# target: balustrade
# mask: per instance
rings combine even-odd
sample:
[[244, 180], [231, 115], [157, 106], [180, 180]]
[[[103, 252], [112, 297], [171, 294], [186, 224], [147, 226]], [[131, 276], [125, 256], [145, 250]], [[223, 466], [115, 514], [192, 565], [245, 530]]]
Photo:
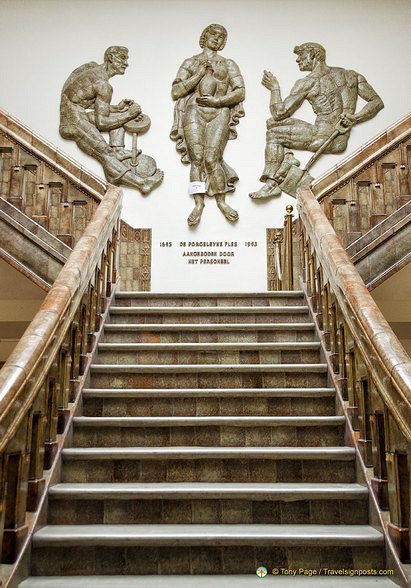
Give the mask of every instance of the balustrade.
[[84, 169], [38, 136], [13, 117], [0, 109], [0, 196], [9, 202], [61, 240], [69, 247], [73, 247], [80, 237], [107, 189], [107, 183]]
[[323, 175], [313, 182], [312, 191], [319, 201], [324, 212], [345, 247], [367, 232], [402, 206], [411, 200], [411, 183], [409, 171], [411, 164], [411, 114], [408, 114]]
[[387, 529], [400, 558], [404, 562], [410, 562], [410, 533], [411, 401], [411, 361], [377, 307], [313, 194], [309, 189], [299, 191], [298, 204], [301, 232], [302, 276], [325, 348], [328, 352], [335, 382], [341, 393], [346, 413], [350, 421], [356, 442], [365, 466], [372, 468], [371, 486], [381, 509], [389, 509], [389, 520]]
[[9, 564], [15, 561], [28, 534], [27, 511], [36, 511], [44, 494], [48, 478], [47, 472], [54, 464], [61, 442], [60, 437], [70, 420], [83, 381], [86, 375], [89, 358], [107, 306], [107, 298], [112, 295], [117, 279], [117, 258], [121, 202], [121, 190], [110, 187], [35, 317], [6, 363], [0, 371], [0, 537], [1, 562]]

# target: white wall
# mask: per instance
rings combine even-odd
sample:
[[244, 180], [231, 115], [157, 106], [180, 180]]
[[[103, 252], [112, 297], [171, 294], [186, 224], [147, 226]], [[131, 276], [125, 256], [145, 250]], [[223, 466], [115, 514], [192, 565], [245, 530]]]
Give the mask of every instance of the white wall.
[[[327, 63], [353, 69], [364, 74], [385, 102], [385, 107], [376, 118], [353, 129], [347, 154], [405, 114], [409, 107], [410, 86], [407, 61], [410, 50], [409, 31], [411, 4], [408, 0], [292, 0], [0, 0], [0, 48], [2, 56], [1, 106], [100, 176], [100, 165], [81, 152], [73, 142], [63, 140], [58, 134], [60, 93], [63, 83], [74, 68], [88, 61], [102, 61], [104, 50], [111, 44], [126, 45], [130, 50], [129, 68], [124, 76], [112, 78], [115, 102], [125, 97], [137, 100], [152, 120], [151, 131], [139, 139], [139, 147], [156, 159], [165, 176], [163, 185], [146, 198], [132, 190], [125, 189], [123, 218], [135, 227], [153, 227], [153, 260], [152, 289], [156, 291], [257, 291], [266, 289], [265, 228], [282, 224], [285, 206], [295, 201], [287, 196], [257, 204], [247, 194], [260, 186], [259, 179], [264, 163], [265, 121], [268, 116], [269, 93], [260, 83], [263, 69], [270, 69], [279, 78], [284, 97], [301, 74], [295, 62], [294, 45], [309, 41], [319, 42], [327, 48]], [[214, 200], [208, 199], [200, 225], [194, 231], [187, 228], [186, 219], [193, 205], [187, 191], [189, 169], [181, 163], [174, 144], [169, 138], [174, 104], [170, 95], [171, 85], [181, 61], [199, 51], [198, 40], [202, 29], [214, 21], [228, 28], [229, 38], [223, 54], [237, 61], [245, 79], [247, 96], [245, 104], [246, 114], [238, 126], [238, 139], [228, 143], [224, 158], [241, 176], [235, 194], [226, 200], [239, 211], [240, 221], [234, 225], [229, 224], [217, 209]], [[209, 241], [238, 242], [230, 264], [219, 266], [188, 265], [179, 246], [180, 241]], [[324, 156], [311, 170], [317, 175], [336, 163], [342, 156]], [[307, 120], [313, 120], [312, 110], [306, 105], [297, 114]], [[245, 248], [245, 241], [258, 241], [257, 248]], [[159, 247], [161, 241], [172, 241], [172, 248]], [[310, 154], [301, 154], [302, 164], [308, 160]]]
[[407, 352], [411, 356], [411, 268], [410, 264], [408, 264], [374, 289], [371, 294], [381, 311]]

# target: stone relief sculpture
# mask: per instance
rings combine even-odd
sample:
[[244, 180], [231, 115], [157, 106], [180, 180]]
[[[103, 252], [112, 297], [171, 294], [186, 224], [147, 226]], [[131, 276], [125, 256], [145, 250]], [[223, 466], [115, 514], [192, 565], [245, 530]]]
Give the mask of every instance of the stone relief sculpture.
[[[325, 49], [320, 44], [308, 42], [294, 48], [297, 57], [296, 61], [301, 71], [310, 71], [308, 75], [296, 82], [289, 96], [282, 100], [278, 81], [271, 72], [265, 71], [261, 82], [270, 92], [270, 111], [272, 116], [267, 121], [265, 160], [265, 168], [260, 179], [264, 184], [259, 190], [250, 194], [252, 199], [263, 199], [280, 195], [282, 191], [295, 197], [297, 187], [308, 184], [314, 179], [307, 172], [322, 153], [335, 154], [342, 153], [346, 148], [352, 126], [373, 118], [384, 106], [382, 100], [363, 76], [352, 70], [327, 66]], [[305, 100], [309, 102], [317, 116], [314, 124], [291, 117]], [[315, 152], [303, 170], [300, 163], [294, 156], [292, 149], [304, 150]], [[362, 109], [356, 113], [356, 107], [358, 96], [367, 102]]]
[[190, 175], [190, 194], [194, 196], [195, 206], [188, 218], [188, 225], [196, 226], [200, 221], [204, 206], [205, 195], [214, 196], [218, 207], [227, 219], [232, 222], [238, 220], [238, 213], [225, 202], [226, 194], [235, 190], [234, 182], [238, 180], [237, 174], [223, 159], [224, 150], [228, 140], [237, 138], [235, 127], [244, 113], [242, 102], [245, 97], [244, 82], [237, 63], [218, 54], [224, 47], [227, 39], [227, 31], [222, 25], [212, 24], [203, 31], [199, 42], [202, 52], [185, 60], [179, 69], [172, 87], [172, 96], [176, 103], [174, 111], [174, 121], [170, 137], [176, 144], [176, 149], [180, 153], [182, 162], [191, 164]]
[[[105, 52], [103, 65], [92, 62], [87, 63], [74, 70], [66, 81], [62, 90], [60, 110], [60, 133], [63, 138], [75, 141], [84, 152], [98, 160], [103, 167], [106, 178], [110, 183], [138, 189], [143, 194], [147, 194], [162, 182], [163, 172], [157, 168], [155, 160], [137, 150], [137, 136], [147, 131], [150, 126], [150, 118], [143, 114], [140, 106], [132, 100], [123, 98], [118, 105], [111, 105], [113, 89], [109, 82], [110, 78], [116, 75], [123, 75], [128, 65], [128, 48], [119, 46], [111, 46]], [[125, 132], [132, 134], [132, 151], [125, 149]], [[109, 133], [109, 143], [103, 136], [104, 131]]]

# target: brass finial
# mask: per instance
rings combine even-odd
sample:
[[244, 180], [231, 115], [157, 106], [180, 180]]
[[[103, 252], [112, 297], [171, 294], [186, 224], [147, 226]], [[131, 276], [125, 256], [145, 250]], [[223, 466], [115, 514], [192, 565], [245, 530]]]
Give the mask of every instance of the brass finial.
[[291, 205], [287, 205], [286, 208], [286, 212], [289, 214], [291, 214], [293, 210], [293, 206]]

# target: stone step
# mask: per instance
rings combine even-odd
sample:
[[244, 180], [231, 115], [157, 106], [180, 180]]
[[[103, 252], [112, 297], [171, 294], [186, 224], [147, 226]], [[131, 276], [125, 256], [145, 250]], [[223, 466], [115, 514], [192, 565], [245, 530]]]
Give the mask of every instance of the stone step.
[[306, 364], [223, 364], [214, 364], [156, 365], [108, 364], [91, 364], [92, 387], [135, 388], [185, 388], [252, 387], [323, 387], [327, 385], [327, 379], [328, 371], [326, 363]]
[[314, 341], [314, 323], [310, 322], [266, 323], [220, 323], [210, 324], [188, 323], [184, 324], [176, 323], [156, 323], [148, 324], [125, 323], [121, 324], [112, 322], [104, 325], [104, 342], [159, 343], [186, 343], [231, 342], [235, 343], [242, 342], [277, 342]]
[[126, 323], [138, 323], [142, 324], [159, 323], [163, 324], [172, 323], [190, 324], [239, 323], [251, 323], [306, 322], [308, 317], [308, 306], [302, 305], [291, 305], [287, 306], [245, 306], [219, 307], [215, 306], [203, 307], [145, 307], [111, 306], [109, 312], [109, 322]]
[[[255, 586], [256, 572], [243, 575], [215, 575], [211, 574], [203, 575], [196, 575], [194, 582], [192, 575], [155, 575], [133, 576], [122, 575], [118, 576], [113, 575], [101, 576], [50, 576], [30, 577], [20, 584], [18, 588], [193, 588], [193, 584], [197, 588], [251, 588]], [[268, 571], [268, 575], [264, 578], [264, 586], [279, 588], [290, 588], [296, 585], [303, 587], [309, 585], [315, 587], [319, 585], [322, 588], [350, 588], [354, 586], [361, 588], [394, 588], [394, 584], [387, 577], [371, 576], [330, 576], [325, 571], [323, 576], [311, 575], [309, 571], [294, 576], [292, 571], [283, 567], [275, 571], [280, 575], [273, 575], [271, 567]], [[300, 570], [295, 569], [296, 575]]]
[[262, 501], [283, 500], [289, 502], [314, 499], [319, 500], [364, 500], [368, 499], [368, 488], [357, 483], [349, 484], [302, 483], [268, 483], [164, 483], [107, 483], [81, 484], [59, 483], [50, 487], [49, 494], [50, 499], [71, 500], [75, 499], [88, 500], [103, 500], [164, 499], [170, 500], [189, 499], [250, 499]]
[[48, 525], [35, 532], [33, 543], [35, 548], [42, 547], [68, 546], [113, 545], [123, 546], [140, 545], [181, 545], [185, 546], [198, 545], [259, 545], [274, 544], [278, 546], [345, 546], [348, 542], [354, 546], [376, 546], [384, 544], [383, 534], [369, 525], [247, 525], [239, 529], [237, 525], [183, 525], [134, 525], [130, 524], [118, 525], [106, 525]]
[[117, 447], [103, 448], [97, 447], [64, 449], [62, 453], [63, 459], [62, 481], [74, 483], [81, 482], [240, 482], [316, 482], [351, 483], [355, 481], [355, 449], [347, 447], [197, 447], [151, 447], [147, 448], [127, 447]]
[[237, 343], [100, 343], [98, 347], [98, 355], [95, 359], [96, 363], [106, 363], [173, 364], [218, 363], [218, 364], [237, 363], [314, 363], [320, 361], [320, 342], [280, 342], [249, 343], [239, 342]]
[[113, 306], [195, 306], [261, 306], [292, 305], [304, 302], [304, 296], [303, 291], [276, 291], [265, 293], [253, 293], [249, 294], [241, 293], [233, 293], [221, 294], [205, 293], [201, 294], [193, 293], [166, 293], [162, 294], [142, 292], [116, 292], [115, 297], [113, 302]]
[[[341, 568], [371, 569], [376, 567], [375, 561], [384, 562], [383, 535], [373, 527], [361, 525], [207, 525], [55, 525], [41, 528], [33, 538], [32, 567], [34, 575], [56, 575], [68, 570], [75, 563], [77, 573], [100, 574], [138, 574], [169, 573], [173, 570], [190, 574], [252, 573], [264, 562], [269, 569], [304, 567], [308, 569], [335, 568], [337, 561]], [[313, 562], [313, 552], [317, 556]]]
[[321, 417], [314, 416], [296, 417], [215, 416], [209, 417], [128, 417], [74, 417], [74, 429], [73, 446], [78, 447], [135, 447], [166, 446], [239, 446], [243, 447], [262, 446], [288, 446], [295, 447], [314, 446], [321, 447], [342, 445], [344, 441], [345, 423], [345, 416]]
[[245, 416], [301, 416], [305, 415], [330, 416], [335, 415], [335, 388], [240, 388], [160, 389], [139, 389], [85, 388], [83, 392], [83, 416], [228, 416], [232, 415]]
[[58, 484], [49, 491], [48, 514], [48, 524], [145, 524], [149, 523], [162, 524], [267, 524], [368, 524], [368, 488], [355, 484], [259, 484], [207, 483], [113, 484]]

